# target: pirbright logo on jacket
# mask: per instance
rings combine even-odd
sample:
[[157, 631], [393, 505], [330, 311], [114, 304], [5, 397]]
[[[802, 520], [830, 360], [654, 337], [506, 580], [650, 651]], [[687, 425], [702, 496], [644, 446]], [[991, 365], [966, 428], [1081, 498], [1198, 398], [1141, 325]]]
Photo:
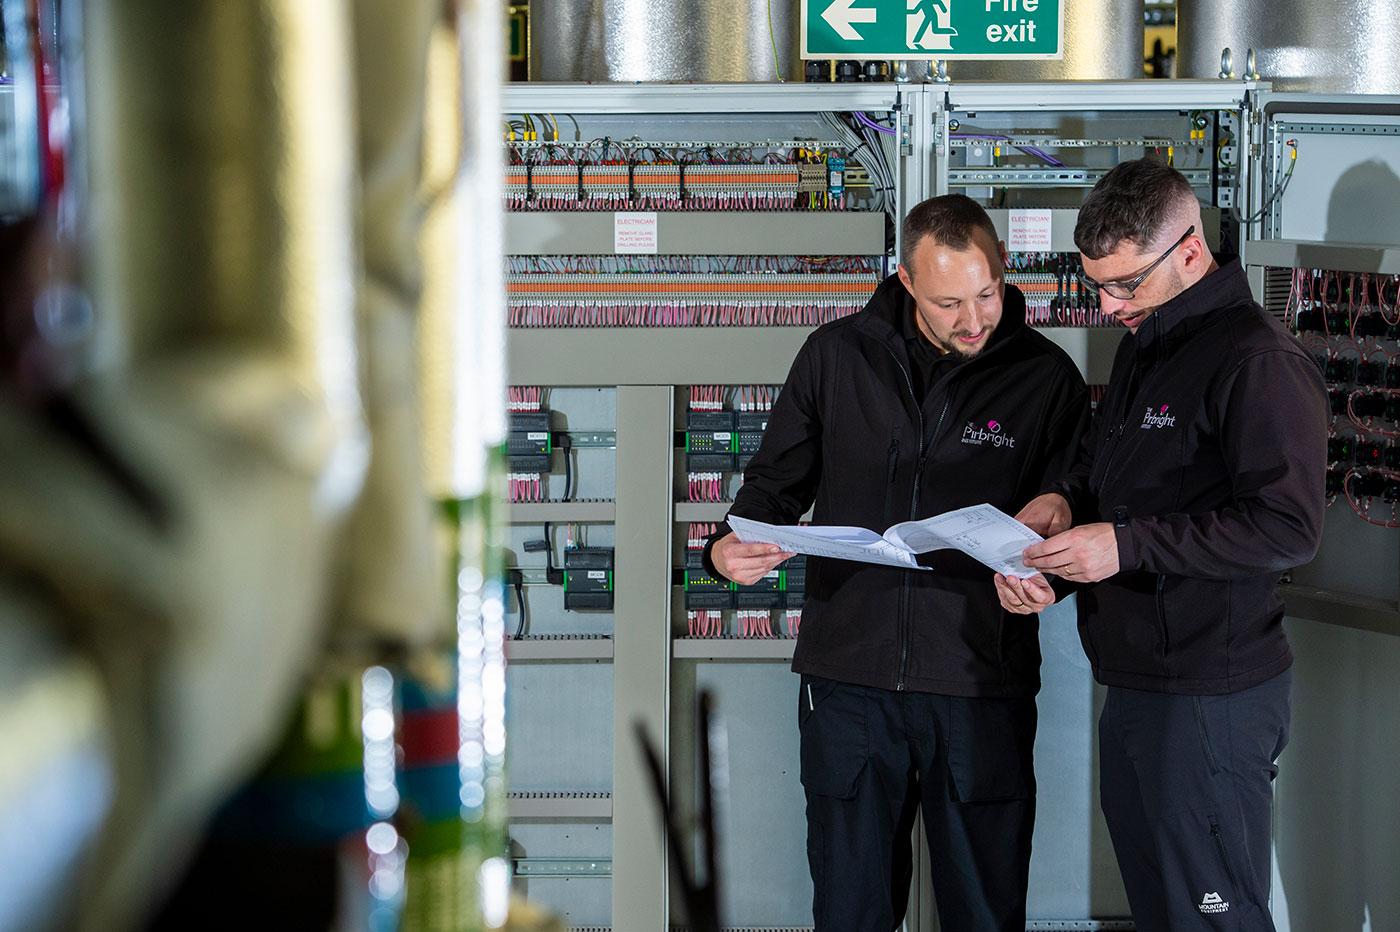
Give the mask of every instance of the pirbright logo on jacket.
[[1140, 425], [1141, 429], [1157, 429], [1176, 426], [1175, 416], [1168, 413], [1169, 404], [1163, 404], [1155, 411], [1150, 405], [1146, 410], [1142, 424]]
[[1015, 448], [1015, 438], [1004, 433], [999, 421], [992, 419], [986, 422], [985, 426], [975, 422], [969, 422], [964, 428], [961, 439], [962, 443], [972, 445], [984, 445], [988, 444], [998, 447]]

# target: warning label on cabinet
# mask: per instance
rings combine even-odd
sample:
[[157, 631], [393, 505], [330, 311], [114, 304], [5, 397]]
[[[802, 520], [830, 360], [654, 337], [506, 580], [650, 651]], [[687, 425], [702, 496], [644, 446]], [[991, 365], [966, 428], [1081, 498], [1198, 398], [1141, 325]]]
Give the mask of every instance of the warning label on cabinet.
[[614, 252], [618, 254], [654, 254], [658, 252], [658, 216], [656, 212], [616, 212], [614, 216]]

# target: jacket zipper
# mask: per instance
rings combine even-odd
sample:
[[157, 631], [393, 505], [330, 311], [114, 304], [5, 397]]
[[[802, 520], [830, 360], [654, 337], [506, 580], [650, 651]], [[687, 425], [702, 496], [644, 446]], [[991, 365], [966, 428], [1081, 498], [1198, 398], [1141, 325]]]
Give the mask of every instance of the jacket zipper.
[[[896, 685], [896, 691], [904, 691], [904, 679], [908, 658], [908, 627], [907, 612], [909, 579], [906, 572], [901, 581], [898, 620], [898, 635], [900, 650], [900, 659]], [[885, 347], [903, 376], [915, 409], [919, 429], [918, 434], [920, 446], [919, 457], [914, 478], [914, 487], [911, 505], [911, 515], [917, 507], [919, 485], [921, 481], [923, 465], [923, 452], [922, 448], [923, 426], [922, 407], [913, 388], [912, 379], [907, 369], [892, 350]]]
[[1155, 596], [1158, 621], [1161, 629], [1163, 646], [1162, 664], [1164, 673], [1170, 676], [1170, 670], [1168, 659], [1170, 648], [1170, 639], [1165, 610], [1164, 589], [1166, 576], [1158, 573], [1156, 583], [1156, 592]]

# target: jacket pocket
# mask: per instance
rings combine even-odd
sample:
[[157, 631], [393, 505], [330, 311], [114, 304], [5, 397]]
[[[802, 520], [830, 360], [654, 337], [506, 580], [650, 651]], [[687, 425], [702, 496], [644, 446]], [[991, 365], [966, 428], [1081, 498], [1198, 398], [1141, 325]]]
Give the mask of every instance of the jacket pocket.
[[799, 695], [800, 777], [804, 789], [813, 794], [841, 799], [854, 799], [856, 783], [869, 757], [866, 695], [862, 687], [804, 675], [801, 679]]
[[963, 803], [1026, 799], [1034, 796], [1035, 786], [1030, 750], [1033, 745], [1036, 725], [1036, 707], [1033, 699], [963, 698], [950, 696], [948, 724], [948, 762], [954, 798]]
[[1166, 628], [1172, 624], [1170, 579], [1164, 591], [1165, 601], [1158, 601], [1158, 585], [1160, 578], [1155, 574], [1135, 571], [1123, 573], [1078, 592], [1081, 637], [1098, 670], [1159, 678], [1164, 675], [1164, 641]]
[[1161, 627], [1163, 672], [1170, 675], [1195, 679], [1216, 679], [1228, 676], [1230, 663], [1228, 638], [1230, 629], [1231, 583], [1227, 580], [1210, 580], [1164, 574], [1158, 578], [1157, 612]]

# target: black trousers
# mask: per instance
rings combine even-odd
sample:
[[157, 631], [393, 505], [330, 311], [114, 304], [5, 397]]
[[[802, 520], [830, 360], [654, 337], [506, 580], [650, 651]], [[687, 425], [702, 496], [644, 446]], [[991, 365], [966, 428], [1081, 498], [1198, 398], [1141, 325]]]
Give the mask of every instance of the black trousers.
[[942, 927], [953, 932], [1025, 932], [1027, 880], [1036, 800], [1032, 756], [1036, 724], [1035, 699], [976, 699], [875, 689], [802, 676], [799, 698], [801, 777], [807, 800], [808, 856], [814, 887], [813, 913], [817, 932], [892, 932], [904, 918], [912, 872], [911, 830], [921, 806], [928, 840], [935, 894]]
[[1102, 805], [1138, 932], [1179, 932], [1196, 929], [1274, 932], [1268, 905], [1271, 870], [1271, 820], [1272, 782], [1277, 773], [1276, 760], [1288, 741], [1290, 671], [1257, 686], [1225, 696], [1181, 696], [1109, 687], [1100, 722], [1100, 789]]

